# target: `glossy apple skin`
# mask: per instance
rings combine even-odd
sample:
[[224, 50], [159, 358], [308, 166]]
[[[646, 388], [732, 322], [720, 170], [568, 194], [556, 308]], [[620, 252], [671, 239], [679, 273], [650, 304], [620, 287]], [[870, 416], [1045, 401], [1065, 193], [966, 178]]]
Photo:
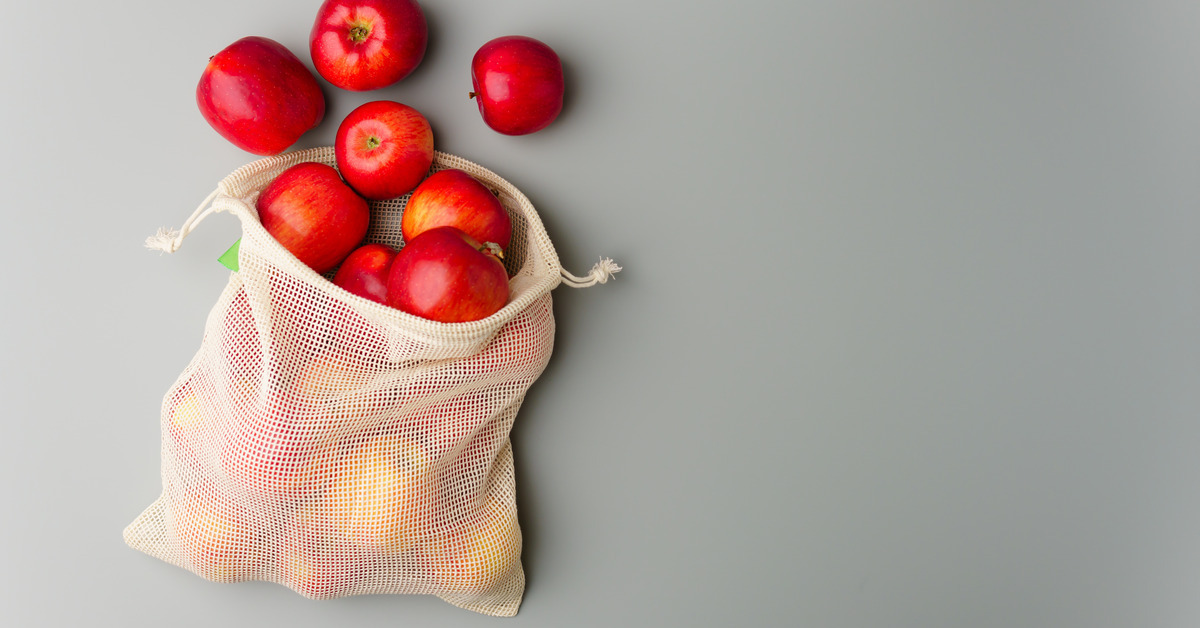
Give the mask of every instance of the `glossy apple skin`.
[[523, 36], [505, 36], [488, 41], [474, 55], [471, 66], [473, 93], [484, 121], [492, 129], [505, 135], [524, 135], [543, 129], [557, 118], [563, 106], [564, 82], [561, 61], [552, 48], [538, 40]]
[[354, 110], [340, 123], [335, 139], [335, 155], [339, 170], [347, 183], [362, 196], [374, 200], [391, 199], [412, 191], [428, 174], [434, 157], [434, 148], [432, 130], [426, 118], [414, 108], [397, 102], [383, 100], [365, 103]]
[[319, 274], [327, 272], [336, 266], [362, 242], [369, 226], [370, 210], [367, 202], [343, 182], [335, 169], [322, 163], [306, 162], [291, 167], [277, 176], [259, 196], [256, 205], [263, 227], [286, 249]]
[[310, 37], [310, 52], [316, 69], [321, 76], [337, 87], [353, 91], [368, 91], [392, 85], [410, 74], [421, 63], [426, 50], [428, 37], [427, 24], [418, 3], [413, 0], [326, 0], [319, 9]]
[[256, 155], [276, 155], [292, 145], [306, 132], [319, 124], [325, 115], [325, 99], [315, 77], [295, 55], [278, 42], [262, 37], [245, 37], [228, 46], [210, 59], [197, 86], [196, 100], [203, 117], [222, 136], [240, 148]]
[[401, 221], [402, 235], [407, 242], [426, 230], [441, 226], [451, 226], [459, 228], [481, 243], [494, 242], [504, 249], [509, 246], [512, 230], [511, 219], [493, 192], [469, 174], [459, 169], [445, 169], [430, 175], [414, 190], [405, 207]]
[[422, 233], [406, 243], [397, 255], [390, 272], [388, 287], [388, 305], [430, 320], [452, 323], [478, 320], [489, 316], [502, 308], [508, 301], [508, 279], [504, 265], [481, 244], [459, 229], [452, 227], [438, 227]]
[[356, 295], [386, 305], [387, 282], [391, 265], [397, 253], [395, 249], [383, 244], [367, 244], [356, 249], [344, 260], [333, 279], [334, 284]]

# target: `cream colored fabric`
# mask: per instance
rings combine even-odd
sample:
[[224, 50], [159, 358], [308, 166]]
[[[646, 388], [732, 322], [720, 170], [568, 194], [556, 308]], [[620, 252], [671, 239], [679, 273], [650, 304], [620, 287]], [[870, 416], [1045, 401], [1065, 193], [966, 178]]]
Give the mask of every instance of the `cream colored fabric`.
[[[525, 590], [509, 431], [526, 392], [549, 361], [555, 334], [550, 292], [566, 277], [569, 285], [602, 283], [620, 268], [605, 259], [584, 279], [564, 273], [536, 212], [524, 195], [494, 173], [461, 158], [437, 153], [433, 170], [451, 167], [466, 170], [495, 191], [513, 219], [513, 241], [505, 259], [512, 278], [510, 303], [495, 315], [477, 322], [448, 324], [425, 320], [348, 294], [298, 261], [263, 230], [253, 207], [258, 192], [283, 169], [306, 160], [335, 165], [332, 147], [258, 160], [232, 173], [180, 231], [159, 232], [148, 244], [173, 252], [196, 224], [210, 213], [230, 212], [243, 223], [239, 265], [208, 318], [200, 349], [166, 394], [161, 408], [163, 494], [123, 532], [129, 546], [215, 581], [269, 580], [314, 599], [373, 593], [434, 594], [457, 606], [490, 615], [514, 616]], [[401, 247], [400, 217], [406, 198], [374, 203], [368, 240]]]

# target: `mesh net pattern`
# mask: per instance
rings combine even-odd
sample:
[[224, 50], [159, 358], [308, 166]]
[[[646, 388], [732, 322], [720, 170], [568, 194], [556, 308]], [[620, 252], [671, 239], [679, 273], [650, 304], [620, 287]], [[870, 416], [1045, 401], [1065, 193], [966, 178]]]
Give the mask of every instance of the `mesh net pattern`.
[[[512, 296], [506, 308], [482, 321], [450, 324], [427, 321], [349, 294], [321, 277], [284, 250], [262, 227], [253, 208], [258, 193], [283, 169], [305, 160], [336, 165], [331, 147], [266, 158], [241, 168], [221, 182], [212, 209], [237, 215], [243, 228], [239, 265], [207, 319], [200, 349], [164, 397], [161, 413], [162, 495], [125, 529], [125, 541], [132, 547], [217, 582], [264, 580], [279, 583], [311, 599], [366, 594], [433, 594], [457, 606], [490, 615], [515, 615], [525, 588], [509, 432], [524, 396], [549, 361], [555, 333], [550, 291], [559, 283], [558, 259], [531, 204], [519, 191], [491, 172], [458, 157], [437, 153], [434, 168], [463, 168], [494, 190], [513, 219], [513, 242], [506, 254]], [[399, 220], [406, 198], [374, 203], [368, 241], [403, 247]]]

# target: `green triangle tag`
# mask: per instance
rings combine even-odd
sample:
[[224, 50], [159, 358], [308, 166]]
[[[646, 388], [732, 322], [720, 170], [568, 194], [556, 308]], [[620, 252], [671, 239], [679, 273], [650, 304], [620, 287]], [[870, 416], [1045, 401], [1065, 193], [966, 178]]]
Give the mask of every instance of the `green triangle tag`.
[[224, 253], [217, 260], [223, 265], [235, 272], [239, 271], [238, 255], [240, 247], [240, 238]]

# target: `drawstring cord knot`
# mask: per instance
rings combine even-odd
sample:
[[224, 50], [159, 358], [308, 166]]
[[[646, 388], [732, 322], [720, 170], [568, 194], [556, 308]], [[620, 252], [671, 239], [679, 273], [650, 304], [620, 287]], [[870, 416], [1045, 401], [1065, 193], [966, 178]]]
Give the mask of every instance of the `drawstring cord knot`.
[[584, 288], [592, 286], [596, 284], [604, 284], [617, 273], [621, 271], [622, 267], [617, 264], [610, 258], [603, 258], [596, 264], [595, 264], [589, 273], [583, 277], [578, 277], [564, 270], [560, 271], [565, 285], [575, 288]]
[[186, 221], [181, 229], [176, 229], [165, 227], [160, 228], [155, 234], [148, 237], [145, 242], [145, 246], [149, 249], [167, 253], [173, 253], [179, 249], [183, 241], [202, 220], [215, 211], [212, 202], [222, 190], [218, 189], [209, 194]]

